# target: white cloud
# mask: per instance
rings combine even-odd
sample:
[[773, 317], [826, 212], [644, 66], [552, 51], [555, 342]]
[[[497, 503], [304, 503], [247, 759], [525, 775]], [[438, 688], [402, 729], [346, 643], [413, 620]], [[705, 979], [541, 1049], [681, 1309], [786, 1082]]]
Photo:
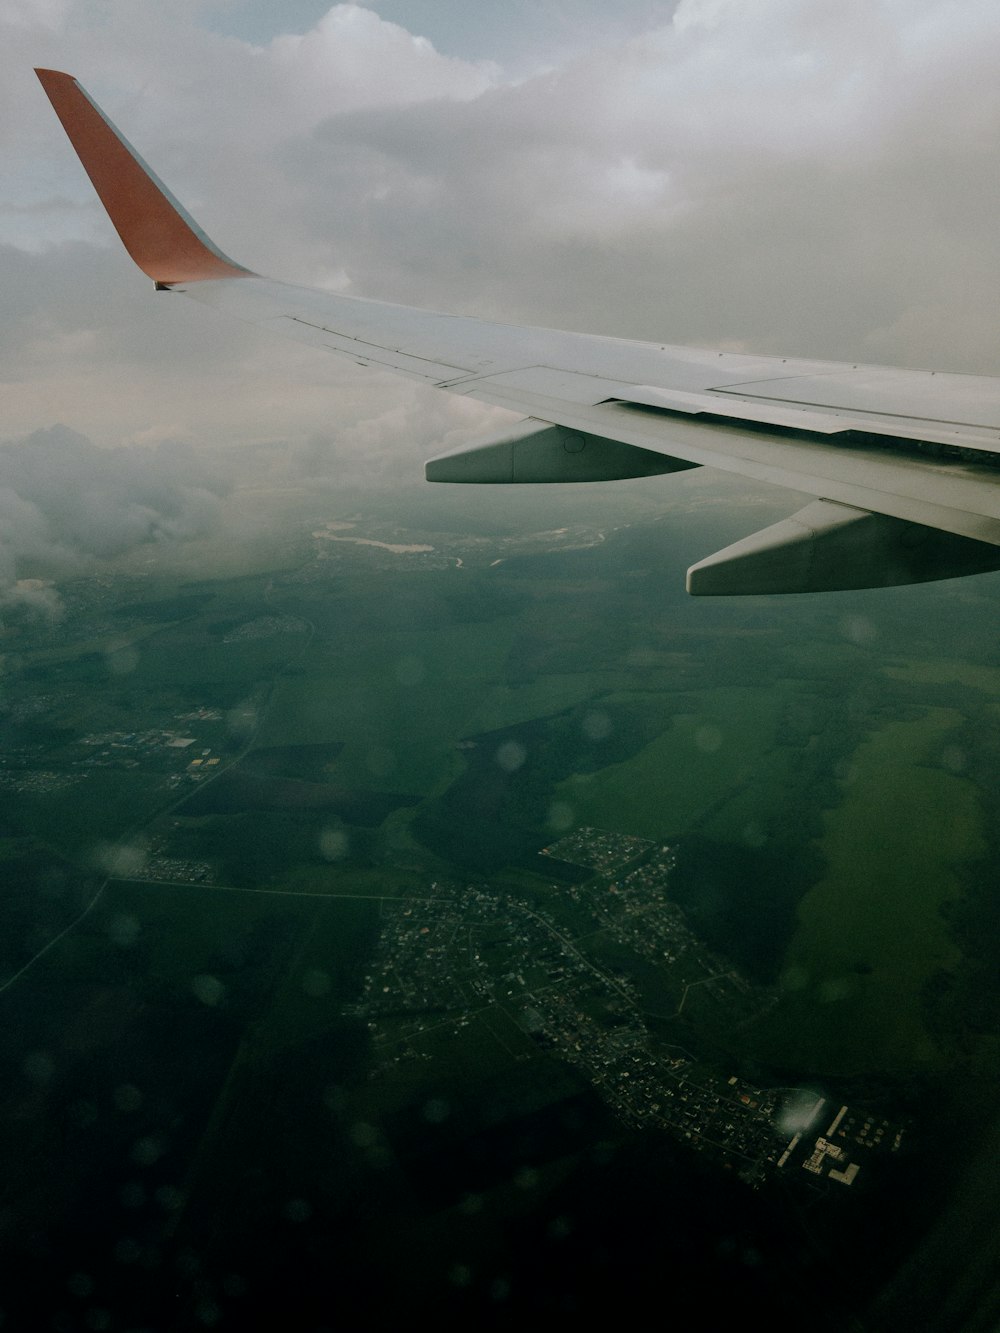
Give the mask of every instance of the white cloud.
[[334, 6], [308, 33], [279, 35], [261, 53], [271, 58], [274, 81], [302, 105], [304, 116], [315, 122], [317, 117], [366, 106], [405, 105], [441, 97], [462, 101], [476, 97], [495, 82], [500, 72], [495, 63], [473, 63], [440, 55], [426, 38], [415, 36], [395, 24], [383, 21], [372, 11], [351, 3]]

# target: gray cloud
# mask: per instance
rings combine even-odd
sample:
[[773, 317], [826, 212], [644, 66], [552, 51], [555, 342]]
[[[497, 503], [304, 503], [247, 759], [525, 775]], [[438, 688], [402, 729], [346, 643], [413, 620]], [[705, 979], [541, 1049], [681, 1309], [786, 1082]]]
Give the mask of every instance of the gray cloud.
[[[681, 4], [675, 24], [516, 86], [495, 87], [467, 106], [430, 102], [400, 112], [386, 107], [341, 113], [294, 142], [285, 166], [294, 187], [313, 181], [302, 214], [318, 237], [334, 190], [343, 200], [329, 244], [330, 267], [339, 259], [356, 289], [380, 296], [635, 336], [789, 352], [992, 369], [998, 321], [990, 295], [1000, 183], [991, 165], [1000, 110], [993, 70], [1000, 55], [1000, 19], [984, 7], [876, 4], [837, 9], [801, 1], [745, 4]], [[936, 15], [953, 10], [954, 31]]]
[[183, 541], [206, 533], [218, 518], [220, 497], [228, 487], [217, 471], [210, 471], [187, 445], [165, 442], [154, 448], [102, 449], [69, 428], [59, 426], [35, 432], [25, 439], [0, 444], [0, 607], [15, 605], [52, 611], [56, 597], [44, 582], [77, 572], [146, 543]]
[[11, 244], [0, 256], [6, 318], [0, 332], [5, 430], [22, 434], [58, 419], [113, 445], [177, 438], [287, 447], [290, 469], [336, 458], [327, 472], [419, 474], [420, 454], [453, 431], [480, 432], [486, 419], [439, 407], [434, 394], [221, 320], [178, 298], [156, 296], [123, 254], [28, 69], [35, 62], [74, 70], [225, 250], [263, 272], [367, 295], [510, 320], [704, 345], [991, 372], [1000, 335], [994, 278], [1000, 182], [993, 165], [1000, 118], [1000, 10], [983, 0], [707, 0], [623, 2], [621, 22], [569, 23], [586, 6], [550, 9], [541, 57], [531, 51], [532, 25], [492, 38], [497, 18], [465, 8], [461, 37], [443, 52], [401, 24], [449, 33], [449, 0], [334, 6], [302, 33], [263, 30], [259, 0], [232, 1], [232, 34], [244, 9], [254, 42], [221, 32], [220, 10], [189, 0], [167, 7], [124, 0], [19, 0], [0, 17], [0, 146], [10, 167], [0, 225]]

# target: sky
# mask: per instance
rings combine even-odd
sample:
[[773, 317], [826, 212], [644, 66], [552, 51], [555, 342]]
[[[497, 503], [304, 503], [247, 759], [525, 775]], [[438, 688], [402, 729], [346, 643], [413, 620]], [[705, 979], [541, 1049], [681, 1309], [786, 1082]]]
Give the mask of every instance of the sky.
[[[993, 0], [839, 0], [557, 0], [386, 0], [333, 5], [307, 0], [6, 0], [0, 11], [0, 440], [11, 442], [0, 454], [0, 603], [16, 574], [24, 522], [61, 524], [27, 493], [32, 463], [3, 464], [20, 448], [51, 472], [53, 450], [120, 449], [145, 450], [145, 486], [161, 467], [173, 486], [187, 485], [181, 461], [214, 444], [277, 444], [293, 459], [330, 441], [332, 454], [418, 478], [425, 458], [495, 428], [496, 412], [224, 321], [191, 302], [155, 292], [122, 250], [31, 70], [38, 64], [74, 73], [224, 251], [266, 276], [486, 318], [730, 349], [996, 374], [1000, 336], [999, 284], [1000, 9]], [[95, 493], [104, 462], [93, 451]]]

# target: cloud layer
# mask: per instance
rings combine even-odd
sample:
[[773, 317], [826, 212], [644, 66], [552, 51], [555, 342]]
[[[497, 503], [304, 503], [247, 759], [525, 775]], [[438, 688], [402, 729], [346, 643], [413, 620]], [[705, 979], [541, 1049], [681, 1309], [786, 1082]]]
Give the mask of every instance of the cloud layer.
[[23, 440], [0, 444], [0, 612], [19, 605], [54, 612], [59, 603], [44, 581], [89, 569], [95, 561], [106, 560], [147, 543], [179, 541], [204, 534], [218, 518], [220, 497], [227, 488], [218, 475], [210, 473], [187, 445], [166, 442], [155, 448], [103, 449], [64, 426], [37, 431]]
[[511, 320], [679, 342], [992, 373], [1000, 338], [995, 278], [1000, 182], [994, 163], [1000, 122], [1000, 9], [985, 0], [763, 0], [624, 0], [617, 29], [596, 25], [540, 52], [497, 38], [494, 18], [463, 22], [461, 53], [450, 52], [361, 5], [335, 4], [308, 29], [249, 40], [219, 31], [221, 7], [206, 0], [12, 0], [0, 17], [0, 146], [10, 187], [0, 211], [0, 270], [7, 314], [0, 337], [5, 431], [22, 435], [59, 421], [112, 445], [171, 439], [287, 442], [293, 453], [326, 438], [340, 451], [396, 450], [402, 474], [415, 479], [437, 432], [482, 432], [488, 417], [477, 409], [431, 406], [434, 394], [223, 322], [177, 298], [155, 296], [120, 248], [30, 71], [34, 63], [74, 71], [226, 251], [262, 272], [366, 295]]

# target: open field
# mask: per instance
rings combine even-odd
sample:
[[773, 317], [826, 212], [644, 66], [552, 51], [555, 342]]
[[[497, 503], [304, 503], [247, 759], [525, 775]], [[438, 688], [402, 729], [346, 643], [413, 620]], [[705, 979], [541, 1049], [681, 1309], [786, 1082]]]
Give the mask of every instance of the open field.
[[915, 721], [888, 723], [856, 750], [842, 802], [826, 814], [822, 847], [828, 870], [800, 903], [797, 932], [788, 949], [782, 978], [783, 1000], [759, 1049], [822, 1073], [924, 1069], [949, 1058], [932, 1043], [922, 1020], [922, 989], [940, 969], [951, 969], [959, 959], [941, 908], [962, 891], [956, 872], [963, 862], [985, 853], [976, 789], [966, 780], [931, 765], [960, 717], [953, 711], [934, 708]]
[[558, 787], [558, 797], [570, 806], [578, 823], [595, 824], [650, 838], [663, 838], [691, 827], [714, 806], [755, 783], [757, 768], [773, 745], [778, 700], [773, 691], [722, 687], [700, 697], [698, 711], [688, 711], [690, 699], [681, 701], [682, 712], [670, 713], [670, 695], [648, 702], [662, 710], [664, 732], [632, 758], [594, 773], [572, 777]]
[[[5, 1189], [24, 1225], [24, 1288], [52, 1289], [55, 1314], [80, 1273], [119, 1292], [118, 1323], [139, 1328], [168, 1296], [193, 1328], [205, 1292], [238, 1328], [250, 1308], [281, 1310], [288, 1290], [329, 1285], [333, 1253], [347, 1318], [365, 1309], [388, 1267], [406, 1281], [403, 1300], [466, 1309], [452, 1274], [481, 1265], [473, 1314], [489, 1309], [488, 1282], [531, 1283], [541, 1261], [573, 1282], [603, 1252], [619, 1270], [653, 1236], [648, 1271], [686, 1293], [719, 1264], [719, 1220], [760, 1247], [777, 1287], [802, 1241], [791, 1196], [757, 1195], [685, 1143], [617, 1118], [577, 1047], [545, 1047], [526, 1028], [525, 1014], [566, 987], [579, 937], [600, 966], [566, 994], [566, 1010], [627, 1043], [647, 1022], [671, 1052], [767, 1085], [857, 1079], [851, 1094], [922, 1110], [933, 1076], [947, 1070], [968, 1121], [990, 1115], [997, 1099], [990, 950], [971, 956], [995, 925], [990, 735], [998, 677], [990, 619], [933, 587], [809, 599], [687, 600], [676, 576], [684, 561], [733, 536], [745, 512], [659, 512], [624, 498], [619, 511], [567, 489], [558, 523], [547, 498], [528, 498], [514, 525], [495, 495], [470, 501], [470, 531], [448, 532], [442, 497], [423, 498], [420, 526], [402, 527], [395, 502], [358, 508], [283, 497], [283, 534], [243, 565], [228, 551], [225, 570], [178, 558], [174, 573], [79, 584], [65, 624], [20, 635], [3, 676], [0, 916], [8, 930], [7, 974], [36, 959], [3, 994], [4, 1127], [12, 1163]], [[613, 933], [585, 870], [537, 854], [581, 825], [670, 843], [678, 861], [661, 883], [713, 976], [655, 950], [635, 955]], [[815, 1257], [821, 1286], [876, 1260], [862, 1246], [876, 1191], [843, 1209], [861, 1227], [818, 1224], [830, 1254]], [[685, 1219], [685, 1262], [665, 1264], [664, 1196]], [[358, 542], [313, 542], [308, 530], [347, 521]], [[635, 916], [635, 940], [648, 942], [653, 902]], [[359, 1003], [376, 964], [384, 969], [364, 1018]], [[55, 1228], [73, 1250], [35, 1246]], [[966, 870], [977, 857], [977, 897], [966, 894]], [[147, 859], [168, 878], [134, 880]]]

